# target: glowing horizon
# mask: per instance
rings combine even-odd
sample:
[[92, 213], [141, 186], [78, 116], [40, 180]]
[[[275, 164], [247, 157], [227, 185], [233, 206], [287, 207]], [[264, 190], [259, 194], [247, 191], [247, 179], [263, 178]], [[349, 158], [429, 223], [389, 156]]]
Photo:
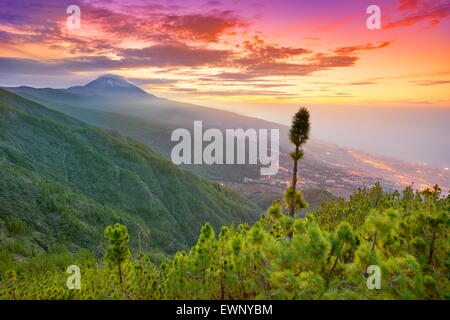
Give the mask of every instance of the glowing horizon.
[[[319, 1], [167, 1], [162, 4], [151, 1], [116, 1], [113, 6], [104, 1], [69, 1], [46, 0], [35, 6], [32, 0], [16, 3], [0, 0], [0, 69], [2, 86], [24, 85], [62, 87], [83, 84], [104, 73], [113, 73], [124, 77], [154, 94], [172, 99], [218, 106], [225, 103], [254, 104], [299, 104], [413, 106], [449, 107], [450, 66], [448, 37], [450, 8], [449, 1], [397, 0], [377, 1], [382, 13], [382, 30], [369, 30], [366, 26], [368, 1]], [[66, 9], [69, 4], [77, 4], [81, 10], [81, 29], [68, 30]]]

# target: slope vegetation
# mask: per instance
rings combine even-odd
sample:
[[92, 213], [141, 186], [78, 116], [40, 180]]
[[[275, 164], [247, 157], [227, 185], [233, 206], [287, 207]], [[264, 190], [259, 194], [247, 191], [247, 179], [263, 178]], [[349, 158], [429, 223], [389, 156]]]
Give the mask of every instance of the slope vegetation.
[[227, 223], [253, 222], [257, 219], [258, 208], [236, 192], [201, 178], [190, 172], [177, 167], [143, 144], [115, 133], [96, 128], [58, 112], [53, 111], [0, 88], [0, 237], [2, 249], [22, 255], [31, 255], [36, 251], [47, 249], [56, 243], [63, 243], [74, 248], [81, 247], [96, 249], [106, 225], [121, 221], [129, 226], [133, 241], [131, 245], [143, 249], [159, 247], [169, 252], [192, 245], [198, 235], [199, 228], [207, 221], [218, 227]]

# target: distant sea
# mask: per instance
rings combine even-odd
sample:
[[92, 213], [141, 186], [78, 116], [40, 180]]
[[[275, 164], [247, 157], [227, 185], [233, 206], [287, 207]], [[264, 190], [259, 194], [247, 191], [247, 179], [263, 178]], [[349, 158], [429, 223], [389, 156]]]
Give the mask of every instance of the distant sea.
[[404, 107], [390, 108], [385, 107], [373, 108], [336, 107], [325, 112], [322, 106], [320, 109], [312, 108], [312, 117], [314, 125], [311, 133], [320, 139], [370, 152], [393, 157], [404, 160], [416, 162], [421, 162], [444, 167], [450, 167], [450, 108], [415, 107], [411, 108]]
[[[408, 161], [424, 163], [441, 167], [450, 167], [450, 108], [425, 106], [403, 107], [374, 107], [307, 105], [311, 113], [312, 125], [311, 135], [318, 139], [344, 146], [358, 149], [364, 151]], [[228, 110], [271, 121], [289, 125], [293, 114], [299, 106], [268, 105], [266, 106], [253, 106], [249, 108], [240, 107], [235, 110], [228, 108]]]

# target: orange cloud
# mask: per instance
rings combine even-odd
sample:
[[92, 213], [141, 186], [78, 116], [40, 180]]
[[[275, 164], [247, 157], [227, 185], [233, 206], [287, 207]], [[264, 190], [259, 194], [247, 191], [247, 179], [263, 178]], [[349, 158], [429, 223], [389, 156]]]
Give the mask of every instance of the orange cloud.
[[370, 43], [363, 45], [355, 46], [341, 47], [334, 50], [335, 53], [341, 55], [345, 55], [352, 54], [358, 51], [372, 50], [376, 49], [380, 49], [386, 47], [392, 43], [394, 41], [387, 41], [378, 45], [374, 45]]

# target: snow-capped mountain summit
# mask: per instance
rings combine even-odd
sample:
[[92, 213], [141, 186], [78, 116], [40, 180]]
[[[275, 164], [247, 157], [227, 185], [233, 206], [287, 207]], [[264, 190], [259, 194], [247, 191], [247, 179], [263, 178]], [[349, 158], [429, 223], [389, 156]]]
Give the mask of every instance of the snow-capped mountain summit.
[[134, 87], [133, 85], [127, 82], [122, 77], [114, 75], [112, 75], [106, 74], [108, 75], [103, 75], [85, 85], [84, 87], [91, 88], [99, 89], [112, 88], [130, 88]]
[[76, 86], [68, 88], [67, 91], [78, 94], [89, 95], [116, 96], [122, 96], [147, 97], [155, 97], [136, 86], [128, 82], [122, 77], [115, 75], [110, 74], [106, 74], [99, 77], [83, 86]]

